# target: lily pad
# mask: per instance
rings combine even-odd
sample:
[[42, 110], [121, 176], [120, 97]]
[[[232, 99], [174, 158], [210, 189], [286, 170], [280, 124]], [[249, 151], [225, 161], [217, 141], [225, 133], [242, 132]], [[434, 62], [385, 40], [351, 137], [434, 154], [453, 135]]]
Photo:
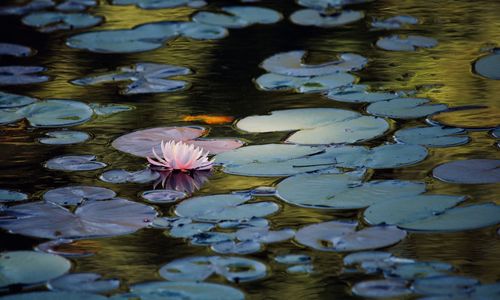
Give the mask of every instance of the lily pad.
[[419, 23], [418, 19], [412, 16], [404, 15], [400, 15], [392, 17], [391, 17], [384, 19], [377, 19], [372, 22], [371, 25], [373, 28], [388, 29], [398, 29], [406, 26], [407, 25], [415, 25]]
[[96, 76], [86, 77], [72, 81], [73, 84], [82, 85], [95, 85], [105, 83], [129, 81], [132, 82], [122, 89], [120, 93], [127, 94], [161, 93], [168, 92], [172, 92], [182, 90], [188, 87], [188, 82], [177, 80], [171, 80], [165, 79], [170, 77], [190, 74], [191, 70], [187, 68], [172, 65], [149, 63], [139, 63], [132, 66], [121, 67], [115, 72]]
[[465, 184], [481, 184], [496, 183], [500, 182], [500, 160], [490, 159], [470, 159], [468, 160], [461, 160], [453, 161], [440, 165], [433, 170], [433, 176], [445, 182]]
[[[9, 43], [0, 43], [0, 56], [5, 55], [13, 56], [18, 57], [23, 57], [30, 56], [35, 54], [35, 52], [32, 48], [21, 45]], [[1, 92], [0, 93], [0, 97], [5, 93]]]
[[275, 257], [274, 260], [279, 263], [284, 264], [302, 264], [309, 263], [313, 260], [312, 259], [309, 255], [301, 254], [289, 254], [285, 255], [280, 255]]
[[414, 281], [412, 288], [417, 294], [432, 295], [449, 295], [472, 292], [474, 289], [474, 287], [479, 285], [479, 280], [469, 277], [454, 275], [450, 275], [446, 276], [437, 276], [425, 278], [421, 278]]
[[469, 129], [473, 129], [486, 130], [495, 128], [500, 126], [500, 110], [494, 107], [474, 106], [466, 107], [461, 107], [440, 112], [431, 116], [428, 121], [433, 124], [437, 124], [445, 126]]
[[112, 146], [121, 151], [134, 155], [144, 157], [153, 156], [152, 149], [154, 146], [157, 153], [161, 153], [160, 144], [163, 140], [165, 142], [172, 141], [182, 141], [188, 144], [192, 144], [198, 147], [202, 147], [205, 151], [209, 151], [212, 155], [238, 148], [242, 146], [244, 142], [234, 139], [203, 139], [199, 137], [207, 133], [206, 129], [202, 127], [186, 126], [184, 127], [160, 127], [141, 130], [129, 133], [122, 136], [113, 141]]
[[114, 198], [117, 194], [112, 190], [100, 187], [88, 186], [68, 186], [66, 187], [58, 188], [47, 191], [43, 196], [43, 200], [56, 204], [61, 205], [78, 205], [82, 204], [87, 201], [91, 201], [108, 200]]
[[0, 203], [9, 202], [23, 201], [28, 199], [28, 195], [27, 194], [11, 190], [5, 189], [0, 189]]
[[1, 297], [0, 299], [5, 300], [34, 300], [32, 299], [41, 300], [69, 300], [67, 299], [76, 300], [104, 300], [109, 299], [103, 296], [95, 294], [87, 293], [71, 292], [63, 291], [44, 291], [40, 292], [34, 292], [18, 294], [14, 294]]
[[99, 179], [105, 182], [118, 184], [121, 183], [138, 183], [140, 184], [152, 182], [160, 178], [160, 174], [148, 168], [147, 169], [136, 171], [131, 172], [123, 170], [110, 170], [103, 173], [99, 176]]
[[219, 284], [200, 282], [173, 282], [159, 281], [157, 282], [151, 282], [132, 285], [130, 297], [145, 300], [153, 299], [160, 297], [165, 300], [173, 300], [181, 298], [188, 300], [245, 300], [245, 294], [236, 288]]
[[213, 244], [211, 247], [212, 251], [222, 254], [237, 254], [241, 255], [259, 252], [262, 250], [262, 244], [258, 242], [251, 240], [246, 241], [238, 242], [233, 241], [229, 241]]
[[412, 293], [409, 287], [407, 282], [403, 280], [389, 279], [384, 279], [380, 280], [375, 280], [363, 281], [358, 283], [353, 286], [352, 291], [355, 295], [362, 297], [379, 298], [386, 298], [403, 297]]
[[390, 36], [382, 38], [377, 41], [376, 45], [380, 48], [385, 50], [394, 51], [414, 51], [420, 48], [432, 48], [437, 46], [438, 41], [432, 38], [421, 36], [410, 35], [406, 37], [395, 35]]
[[442, 232], [450, 232], [472, 230], [495, 225], [500, 223], [500, 206], [493, 203], [485, 203], [481, 204], [450, 208], [442, 213], [399, 225], [402, 229], [417, 231]]
[[199, 256], [175, 260], [165, 265], [159, 270], [160, 276], [171, 281], [203, 281], [212, 275], [216, 274], [221, 276], [232, 282], [244, 282], [256, 280], [265, 277], [267, 272], [266, 266], [262, 263], [255, 260], [245, 258], [235, 257], [205, 256]]
[[299, 264], [301, 265], [296, 265], [288, 267], [286, 270], [288, 273], [295, 274], [309, 274], [314, 272], [314, 268], [312, 264]]
[[249, 219], [244, 219], [233, 221], [229, 221], [227, 220], [217, 223], [217, 227], [225, 229], [234, 228], [241, 228], [256, 227], [260, 228], [267, 227], [269, 226], [269, 222], [268, 220], [264, 218], [253, 217]]
[[262, 75], [256, 79], [256, 83], [259, 88], [266, 91], [294, 90], [299, 93], [308, 93], [325, 91], [345, 86], [353, 83], [357, 79], [353, 75], [342, 72], [339, 73], [321, 76], [299, 77], [282, 75], [271, 73], [269, 73]]
[[304, 63], [303, 60], [306, 54], [306, 51], [293, 51], [276, 54], [264, 60], [261, 65], [262, 68], [269, 72], [289, 76], [305, 77], [329, 75], [341, 72], [348, 72], [362, 69], [367, 64], [367, 59], [359, 55], [350, 53], [344, 53], [339, 56], [339, 60], [316, 65], [309, 65]]
[[171, 203], [176, 202], [187, 197], [186, 193], [174, 190], [164, 189], [161, 189], [157, 190], [152, 190], [146, 191], [141, 194], [141, 197], [152, 203]]
[[298, 4], [303, 6], [319, 10], [323, 10], [335, 8], [335, 9], [339, 9], [345, 6], [366, 3], [374, 1], [375, 0], [297, 0]]
[[33, 103], [37, 101], [38, 101], [38, 99], [26, 96], [14, 94], [3, 92], [0, 91], [0, 109], [11, 108], [15, 108], [25, 106]]
[[56, 6], [56, 10], [61, 11], [69, 12], [70, 11], [83, 11], [87, 9], [88, 8], [93, 7], [97, 5], [96, 0], [67, 0], [62, 2]]
[[39, 83], [49, 81], [50, 77], [42, 75], [36, 74], [42, 72], [46, 70], [46, 68], [37, 66], [0, 66], [0, 85], [18, 85]]
[[53, 7], [56, 4], [51, 0], [32, 0], [23, 5], [19, 6], [5, 6], [0, 8], [0, 15], [24, 15], [31, 12]]
[[176, 206], [175, 211], [176, 214], [182, 217], [187, 217], [197, 221], [206, 222], [216, 222], [224, 220], [231, 220], [248, 219], [254, 217], [263, 217], [274, 213], [279, 210], [279, 206], [273, 202], [267, 202], [245, 203], [252, 199], [251, 198], [243, 195], [225, 194], [220, 195], [202, 196], [185, 200]]
[[262, 228], [256, 227], [250, 227], [248, 228], [244, 228], [237, 231], [236, 234], [237, 239], [241, 241], [253, 241], [265, 244], [281, 242], [293, 238], [295, 234], [295, 231], [289, 228], [273, 231], [266, 227]]
[[464, 201], [467, 197], [444, 195], [434, 195], [426, 194], [424, 195], [417, 195], [403, 198], [391, 197], [388, 199], [381, 202], [374, 203], [364, 211], [364, 218], [367, 223], [374, 225], [382, 224], [395, 225], [400, 225], [404, 227], [404, 224], [409, 223], [417, 222], [420, 220], [439, 215], [451, 208]]
[[500, 80], [500, 49], [496, 49], [490, 54], [482, 57], [477, 60], [474, 64], [474, 71], [480, 75], [487, 78], [496, 80]]
[[95, 103], [91, 103], [90, 105], [96, 114], [102, 116], [106, 116], [118, 113], [132, 110], [134, 108], [133, 106], [116, 104], [105, 104], [107, 105]]
[[42, 283], [46, 281], [60, 276], [69, 271], [71, 264], [68, 260], [60, 256], [32, 251], [14, 251], [10, 252], [0, 252], [0, 287], [4, 287], [16, 284], [35, 284]]
[[52, 145], [66, 145], [73, 144], [82, 143], [90, 139], [90, 135], [84, 132], [78, 131], [62, 130], [60, 131], [51, 131], [44, 134], [48, 137], [40, 138], [38, 141], [43, 144]]
[[63, 156], [54, 158], [47, 161], [44, 165], [47, 168], [52, 170], [67, 171], [86, 171], [95, 170], [103, 168], [107, 166], [105, 163], [97, 161], [95, 155], [71, 155], [69, 156]]
[[465, 130], [460, 128], [447, 128], [439, 126], [434, 126], [430, 127], [416, 127], [398, 130], [393, 137], [398, 141], [407, 144], [413, 144], [422, 145], [428, 147], [446, 147], [462, 145], [468, 143], [470, 139], [466, 134], [467, 134]]
[[390, 100], [373, 103], [369, 105], [366, 109], [369, 114], [385, 117], [400, 119], [411, 119], [425, 117], [432, 114], [443, 111], [448, 109], [447, 105], [443, 104], [429, 104], [430, 100], [422, 98], [396, 98]]
[[367, 87], [363, 85], [353, 85], [351, 86], [338, 88], [329, 91], [327, 95], [328, 98], [337, 101], [351, 103], [371, 103], [388, 100], [401, 97], [401, 93], [394, 92], [372, 91], [367, 91], [366, 89]]
[[202, 7], [206, 5], [206, 2], [202, 0], [113, 0], [112, 3], [114, 5], [135, 5], [140, 8], [145, 9], [153, 9], [172, 8], [176, 7], [185, 6], [196, 8]]
[[191, 245], [204, 246], [211, 246], [215, 244], [222, 243], [234, 240], [234, 234], [232, 233], [218, 232], [202, 232], [196, 234], [192, 236], [190, 241]]
[[453, 270], [453, 266], [449, 264], [445, 263], [437, 262], [416, 262], [412, 263], [397, 264], [392, 268], [385, 270], [385, 277], [394, 277], [407, 280], [412, 280], [420, 278], [438, 276], [443, 276]]
[[295, 12], [290, 15], [291, 22], [299, 25], [308, 26], [327, 27], [325, 28], [340, 26], [356, 22], [364, 18], [364, 13], [360, 11], [344, 10], [337, 13], [331, 14], [325, 13], [317, 10], [311, 9], [303, 9]]
[[22, 22], [26, 25], [36, 27], [39, 31], [48, 33], [60, 30], [82, 29], [95, 26], [101, 23], [104, 19], [101, 17], [85, 13], [75, 13], [53, 12], [34, 12], [22, 18]]
[[169, 233], [170, 236], [177, 238], [192, 238], [192, 237], [201, 233], [207, 232], [211, 230], [215, 227], [215, 225], [207, 223], [191, 223], [187, 224], [181, 224], [172, 227]]
[[12, 216], [12, 218], [4, 219], [0, 219], [0, 227], [12, 233], [25, 235], [35, 237], [51, 239], [70, 238], [93, 238], [129, 234], [149, 225], [156, 215], [154, 208], [138, 203], [116, 198], [111, 200], [86, 202], [85, 204], [77, 207], [74, 213], [58, 205], [48, 202], [33, 202], [19, 205], [6, 209], [3, 213], [8, 216]]
[[119, 288], [120, 281], [116, 279], [101, 279], [101, 275], [93, 273], [74, 273], [72, 274], [68, 274], [58, 278], [49, 281], [47, 285], [50, 290], [57, 291], [68, 291], [79, 292], [98, 293], [111, 291]]
[[229, 28], [241, 28], [257, 24], [272, 24], [280, 21], [284, 17], [278, 12], [269, 8], [250, 6], [229, 6], [221, 8], [224, 13], [208, 12], [204, 11], [196, 13], [191, 19], [195, 22], [224, 27]]
[[329, 222], [319, 223], [306, 226], [297, 231], [295, 238], [301, 244], [317, 250], [326, 251], [344, 252], [349, 251], [357, 251], [381, 248], [393, 245], [399, 242], [406, 237], [406, 232], [394, 226], [381, 226], [369, 227], [356, 232], [357, 222], [349, 222], [331, 221]]

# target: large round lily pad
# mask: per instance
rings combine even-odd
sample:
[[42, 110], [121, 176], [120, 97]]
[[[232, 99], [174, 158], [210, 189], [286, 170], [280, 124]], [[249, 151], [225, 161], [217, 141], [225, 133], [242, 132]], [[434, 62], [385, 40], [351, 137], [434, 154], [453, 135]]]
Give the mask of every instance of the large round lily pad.
[[216, 222], [224, 220], [232, 220], [249, 219], [253, 217], [263, 217], [274, 213], [279, 210], [279, 206], [273, 202], [267, 202], [245, 203], [252, 199], [246, 195], [228, 194], [222, 194], [220, 195], [202, 196], [185, 200], [176, 206], [175, 211], [176, 214], [182, 217], [187, 217], [197, 221], [206, 222]]
[[76, 205], [81, 204], [86, 201], [91, 201], [108, 200], [113, 198], [117, 195], [115, 192], [109, 189], [100, 187], [88, 186], [70, 186], [66, 187], [58, 188], [47, 191], [43, 196], [43, 199], [46, 201], [61, 205]]
[[90, 139], [90, 135], [84, 132], [78, 131], [63, 130], [59, 131], [53, 131], [45, 133], [46, 137], [38, 139], [40, 143], [50, 145], [64, 145], [75, 144], [84, 142], [89, 139]]
[[32, 251], [14, 251], [10, 252], [0, 252], [0, 287], [3, 287], [16, 284], [31, 284], [42, 283], [46, 281], [60, 276], [69, 271], [71, 264], [68, 260], [60, 256]]
[[122, 199], [114, 199], [112, 200], [88, 202], [81, 206], [77, 207], [74, 213], [58, 205], [48, 202], [34, 202], [10, 207], [2, 212], [8, 216], [12, 216], [12, 218], [0, 219], [0, 227], [12, 233], [36, 237], [52, 239], [69, 238], [91, 238], [120, 235], [132, 233], [141, 228], [148, 226], [156, 216], [156, 212], [153, 208], [146, 205]]
[[123, 299], [128, 299], [127, 297], [137, 298], [144, 300], [155, 299], [159, 294], [161, 298], [165, 300], [175, 300], [181, 298], [187, 300], [241, 300], [245, 299], [245, 294], [241, 291], [232, 287], [219, 284], [200, 282], [177, 282], [157, 281], [132, 285], [130, 288], [131, 292], [129, 295], [125, 294]]
[[433, 176], [439, 179], [447, 182], [465, 184], [481, 184], [496, 183], [500, 182], [500, 160], [490, 159], [471, 159], [467, 160], [461, 160], [453, 161], [440, 165], [433, 170]]
[[339, 72], [334, 74], [319, 76], [299, 77], [282, 75], [271, 73], [263, 74], [254, 81], [260, 89], [267, 91], [276, 91], [293, 90], [299, 93], [304, 93], [321, 92], [346, 86], [355, 82], [356, 77], [348, 73], [343, 72]]
[[403, 129], [396, 132], [394, 138], [399, 142], [407, 144], [415, 144], [430, 147], [446, 147], [462, 145], [468, 143], [470, 139], [466, 134], [466, 131], [460, 128], [447, 128], [439, 126], [433, 126], [429, 127], [415, 127]]
[[480, 75], [487, 78], [491, 79], [500, 80], [500, 49], [496, 49], [490, 54], [482, 57], [477, 60], [474, 64], [474, 71]]
[[0, 109], [9, 108], [13, 108], [25, 106], [33, 103], [37, 101], [37, 99], [31, 97], [20, 95], [3, 92], [0, 91]]

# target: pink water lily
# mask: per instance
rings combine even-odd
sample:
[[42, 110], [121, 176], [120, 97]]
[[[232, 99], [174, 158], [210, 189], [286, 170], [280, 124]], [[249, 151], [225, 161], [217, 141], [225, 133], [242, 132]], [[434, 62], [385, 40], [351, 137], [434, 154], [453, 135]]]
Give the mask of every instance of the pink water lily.
[[169, 170], [178, 170], [184, 172], [195, 170], [210, 170], [213, 165], [213, 160], [208, 160], [208, 151], [204, 152], [204, 150], [191, 144], [187, 144], [181, 141], [177, 142], [173, 141], [165, 142], [162, 141], [160, 145], [162, 150], [161, 156], [156, 153], [153, 146], [152, 152], [155, 158], [149, 157], [146, 158], [151, 165]]

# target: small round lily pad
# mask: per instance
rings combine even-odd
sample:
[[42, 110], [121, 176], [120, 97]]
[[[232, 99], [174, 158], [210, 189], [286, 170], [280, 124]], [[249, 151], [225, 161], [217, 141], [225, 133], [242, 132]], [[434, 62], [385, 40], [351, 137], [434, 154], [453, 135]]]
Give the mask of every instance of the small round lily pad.
[[71, 155], [69, 156], [63, 156], [54, 158], [47, 161], [44, 166], [49, 169], [53, 170], [66, 171], [86, 171], [95, 170], [103, 168], [107, 166], [105, 163], [97, 161], [95, 155]]

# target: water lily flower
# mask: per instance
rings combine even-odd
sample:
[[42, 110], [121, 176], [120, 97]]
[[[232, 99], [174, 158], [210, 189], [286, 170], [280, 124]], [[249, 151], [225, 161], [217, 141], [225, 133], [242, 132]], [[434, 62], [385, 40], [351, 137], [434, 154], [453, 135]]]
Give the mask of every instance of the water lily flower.
[[208, 160], [208, 151], [206, 152], [201, 148], [191, 144], [187, 144], [181, 141], [177, 142], [173, 141], [167, 142], [161, 141], [161, 157], [156, 153], [153, 146], [152, 152], [155, 158], [147, 157], [148, 162], [153, 166], [154, 166], [169, 170], [177, 170], [183, 172], [187, 172], [197, 170], [210, 170], [213, 165], [213, 160]]

